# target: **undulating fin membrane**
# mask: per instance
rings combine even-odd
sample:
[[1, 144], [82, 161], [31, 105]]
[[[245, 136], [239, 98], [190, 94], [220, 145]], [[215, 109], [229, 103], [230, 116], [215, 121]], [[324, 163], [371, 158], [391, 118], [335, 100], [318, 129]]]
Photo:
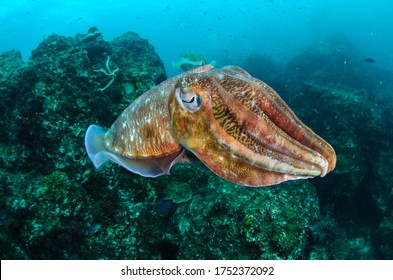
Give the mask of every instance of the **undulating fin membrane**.
[[109, 160], [118, 164], [130, 171], [146, 177], [156, 177], [164, 174], [168, 174], [170, 169], [177, 161], [181, 159], [184, 153], [184, 149], [180, 149], [167, 155], [154, 158], [128, 158], [114, 153], [106, 149], [104, 141], [105, 132], [102, 128], [96, 125], [90, 125], [85, 136], [85, 145], [88, 155], [96, 169], [99, 169]]

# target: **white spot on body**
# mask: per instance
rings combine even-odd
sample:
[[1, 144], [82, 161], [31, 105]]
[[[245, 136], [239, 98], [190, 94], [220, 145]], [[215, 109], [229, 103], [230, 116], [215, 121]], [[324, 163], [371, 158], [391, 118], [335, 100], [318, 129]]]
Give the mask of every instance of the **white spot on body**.
[[224, 74], [220, 74], [222, 73], [218, 74], [217, 73], [217, 78], [220, 80], [224, 79]]

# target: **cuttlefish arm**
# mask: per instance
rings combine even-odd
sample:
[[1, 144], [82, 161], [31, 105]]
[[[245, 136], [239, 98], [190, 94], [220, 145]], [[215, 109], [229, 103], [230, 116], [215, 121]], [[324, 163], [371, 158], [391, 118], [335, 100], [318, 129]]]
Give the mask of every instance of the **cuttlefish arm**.
[[109, 130], [105, 132], [102, 128], [96, 125], [90, 125], [85, 135], [85, 145], [87, 153], [94, 166], [98, 169], [104, 165], [108, 160], [116, 163], [128, 170], [146, 177], [156, 177], [164, 174], [168, 174], [171, 167], [183, 157], [185, 150], [181, 145], [174, 140], [169, 129], [169, 122], [168, 99], [170, 94], [174, 91], [175, 85], [180, 78], [184, 75], [206, 71], [211, 69], [212, 65], [205, 65], [189, 71], [165, 81], [145, 93], [138, 98], [127, 107], [113, 124]]

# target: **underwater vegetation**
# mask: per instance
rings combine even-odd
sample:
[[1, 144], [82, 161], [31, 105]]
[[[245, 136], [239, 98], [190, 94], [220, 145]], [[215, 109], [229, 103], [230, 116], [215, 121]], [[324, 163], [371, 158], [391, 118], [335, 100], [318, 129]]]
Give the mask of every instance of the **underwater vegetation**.
[[[33, 52], [29, 61], [24, 62], [17, 50], [0, 53], [0, 139], [0, 254], [2, 259], [393, 259], [393, 180], [392, 175], [393, 115], [391, 93], [393, 89], [391, 74], [375, 69], [376, 63], [365, 63], [347, 38], [334, 36], [311, 46], [297, 55], [282, 68], [263, 56], [260, 61], [276, 69], [271, 77], [274, 87], [300, 118], [335, 148], [338, 158], [336, 169], [324, 178], [286, 182], [277, 186], [258, 188], [239, 186], [221, 179], [200, 163], [174, 166], [169, 177], [145, 178], [112, 164], [99, 172], [95, 170], [84, 149], [84, 133], [91, 122], [108, 128], [122, 111], [137, 97], [167, 78], [162, 62], [148, 41], [131, 32], [109, 41], [105, 40], [97, 28], [91, 28], [87, 33], [69, 37], [54, 34], [42, 41]], [[254, 67], [252, 75], [264, 80], [265, 71]]]

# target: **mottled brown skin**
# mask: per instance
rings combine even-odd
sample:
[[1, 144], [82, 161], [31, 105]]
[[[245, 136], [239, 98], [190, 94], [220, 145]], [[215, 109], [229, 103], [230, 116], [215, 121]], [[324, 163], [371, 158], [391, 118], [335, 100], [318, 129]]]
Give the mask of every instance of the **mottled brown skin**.
[[[335, 167], [336, 158], [333, 148], [299, 120], [275, 91], [261, 81], [253, 78], [245, 71], [237, 67], [226, 67], [222, 69], [184, 76], [179, 80], [175, 90], [169, 97], [169, 107], [171, 123], [171, 133], [175, 140], [187, 149], [191, 151], [213, 171], [218, 175], [228, 180], [239, 184], [251, 186], [262, 186], [275, 184], [288, 180], [313, 177], [319, 175], [323, 176]], [[191, 93], [201, 96], [202, 103], [199, 110], [192, 112], [187, 111], [181, 104], [180, 93]]]
[[172, 153], [177, 153], [182, 147], [174, 139], [171, 134], [170, 128], [168, 100], [169, 96], [173, 92], [178, 81], [182, 76], [211, 69], [212, 65], [206, 65], [174, 77], [166, 81], [151, 89], [139, 97], [127, 107], [112, 125], [105, 135], [105, 142], [107, 149], [120, 155], [129, 158], [147, 158], [162, 157]]
[[164, 156], [174, 152], [182, 148], [173, 138], [170, 132], [168, 114], [169, 114], [167, 105], [169, 92], [173, 92], [177, 79], [173, 78], [153, 88], [138, 98], [130, 105], [126, 108], [114, 123], [110, 129], [105, 135], [105, 142], [108, 149], [122, 156], [130, 158], [147, 158]]
[[110, 160], [115, 162], [132, 172], [149, 177], [156, 177], [164, 174], [168, 174], [173, 165], [182, 160], [185, 151], [184, 147], [175, 141], [171, 134], [170, 127], [168, 100], [169, 96], [175, 89], [177, 82], [182, 76], [203, 71], [207, 71], [213, 67], [210, 65], [205, 65], [172, 78], [151, 89], [138, 98], [127, 107], [117, 119], [105, 134], [101, 128], [93, 125], [89, 127], [85, 136], [85, 145], [89, 156], [96, 168], [100, 168], [106, 160]]

